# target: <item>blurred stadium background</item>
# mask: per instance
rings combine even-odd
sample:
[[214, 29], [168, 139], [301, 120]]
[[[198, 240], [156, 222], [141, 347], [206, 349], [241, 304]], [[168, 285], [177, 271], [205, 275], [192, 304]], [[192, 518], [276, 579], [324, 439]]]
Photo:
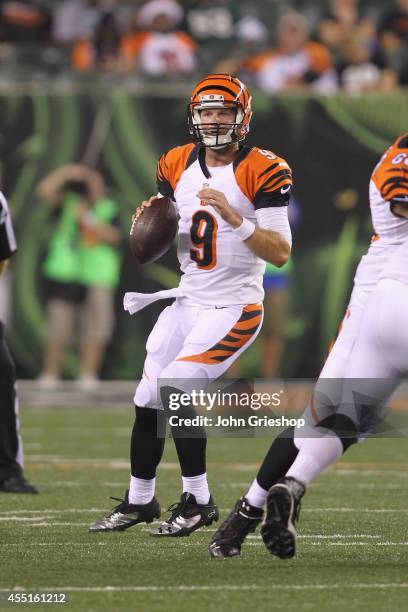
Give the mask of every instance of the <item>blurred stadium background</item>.
[[[292, 210], [294, 241], [290, 288], [290, 304], [284, 330], [284, 355], [277, 373], [286, 377], [315, 376], [344, 311], [356, 263], [367, 246], [371, 233], [367, 193], [368, 179], [377, 159], [393, 139], [407, 128], [408, 2], [401, 0], [395, 2], [336, 0], [237, 2], [218, 0], [131, 2], [68, 0], [55, 2], [2, 2], [0, 7], [1, 183], [10, 201], [19, 243], [19, 252], [13, 263], [8, 285], [2, 289], [2, 304], [9, 298], [8, 336], [21, 378], [34, 379], [40, 374], [46, 333], [45, 314], [45, 288], [42, 266], [53, 229], [53, 217], [35, 194], [36, 184], [49, 172], [67, 163], [85, 161], [100, 171], [120, 208], [123, 264], [116, 296], [115, 333], [102, 367], [102, 379], [136, 379], [141, 373], [146, 335], [159, 311], [154, 305], [133, 319], [123, 313], [121, 303], [124, 290], [152, 291], [177, 284], [175, 251], [169, 252], [160, 262], [144, 268], [134, 266], [126, 240], [131, 212], [146, 195], [154, 192], [155, 162], [162, 152], [178, 143], [187, 142], [186, 101], [197, 78], [211, 70], [232, 66], [248, 83], [254, 96], [254, 117], [248, 143], [273, 150], [286, 158], [294, 170], [295, 186]], [[273, 91], [259, 76], [251, 58], [280, 44], [280, 29], [292, 31], [307, 27], [303, 45], [312, 41], [323, 46], [331, 59], [326, 67], [333, 77], [329, 88], [319, 86], [322, 74], [308, 74]], [[175, 31], [189, 37], [188, 53], [193, 48], [194, 61], [187, 66], [177, 59], [178, 47], [164, 55], [160, 46], [153, 68], [139, 50], [147, 32], [161, 40]], [[241, 363], [242, 374], [253, 376], [261, 374], [261, 337]], [[78, 375], [78, 351], [72, 345], [64, 361], [64, 378], [73, 379]], [[366, 53], [350, 59], [349, 47], [358, 42]], [[345, 66], [354, 70], [352, 78], [344, 81]], [[82, 52], [90, 61], [74, 60]]]

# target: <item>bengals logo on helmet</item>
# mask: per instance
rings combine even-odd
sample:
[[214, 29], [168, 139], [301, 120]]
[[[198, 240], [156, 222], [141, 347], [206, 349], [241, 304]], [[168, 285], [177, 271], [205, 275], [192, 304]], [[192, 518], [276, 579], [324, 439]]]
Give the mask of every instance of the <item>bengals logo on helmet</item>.
[[[192, 93], [190, 103], [188, 107], [188, 118], [189, 130], [195, 142], [199, 143], [212, 148], [222, 148], [232, 143], [244, 140], [249, 130], [249, 126], [252, 114], [252, 99], [247, 88], [238, 78], [225, 74], [213, 74], [207, 76], [197, 84]], [[201, 122], [201, 110], [213, 108], [232, 108], [235, 112], [235, 121], [231, 123], [217, 123]]]

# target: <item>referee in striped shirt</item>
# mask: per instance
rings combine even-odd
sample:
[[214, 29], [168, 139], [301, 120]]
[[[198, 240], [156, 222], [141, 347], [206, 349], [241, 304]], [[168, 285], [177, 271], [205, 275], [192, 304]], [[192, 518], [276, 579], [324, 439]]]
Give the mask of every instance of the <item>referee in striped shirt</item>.
[[[38, 493], [37, 489], [24, 478], [21, 441], [18, 431], [18, 400], [15, 387], [16, 383], [15, 365], [4, 337], [4, 325], [0, 320], [0, 493]], [[7, 202], [4, 196], [0, 191], [0, 276], [7, 266], [8, 260], [17, 250], [16, 240]]]

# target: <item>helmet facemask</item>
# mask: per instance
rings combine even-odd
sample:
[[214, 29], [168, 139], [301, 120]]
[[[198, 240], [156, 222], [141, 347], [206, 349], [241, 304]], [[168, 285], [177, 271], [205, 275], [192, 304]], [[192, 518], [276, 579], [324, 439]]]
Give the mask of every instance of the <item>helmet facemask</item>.
[[[188, 120], [190, 133], [193, 137], [194, 141], [212, 149], [221, 149], [233, 143], [243, 141], [249, 129], [249, 125], [243, 124], [244, 112], [239, 102], [225, 101], [222, 95], [212, 95], [200, 96], [200, 101], [190, 103], [188, 110]], [[235, 110], [235, 121], [232, 123], [212, 123], [202, 122], [201, 112], [206, 109], [213, 109], [215, 108], [229, 108]]]

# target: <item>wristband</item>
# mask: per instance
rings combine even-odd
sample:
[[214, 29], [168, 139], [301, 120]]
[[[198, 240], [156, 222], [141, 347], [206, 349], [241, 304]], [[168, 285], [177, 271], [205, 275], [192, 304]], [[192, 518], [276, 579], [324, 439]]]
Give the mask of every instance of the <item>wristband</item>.
[[241, 225], [237, 228], [233, 229], [234, 234], [243, 241], [247, 240], [255, 231], [256, 227], [254, 223], [253, 223], [249, 220], [243, 217], [243, 221]]

